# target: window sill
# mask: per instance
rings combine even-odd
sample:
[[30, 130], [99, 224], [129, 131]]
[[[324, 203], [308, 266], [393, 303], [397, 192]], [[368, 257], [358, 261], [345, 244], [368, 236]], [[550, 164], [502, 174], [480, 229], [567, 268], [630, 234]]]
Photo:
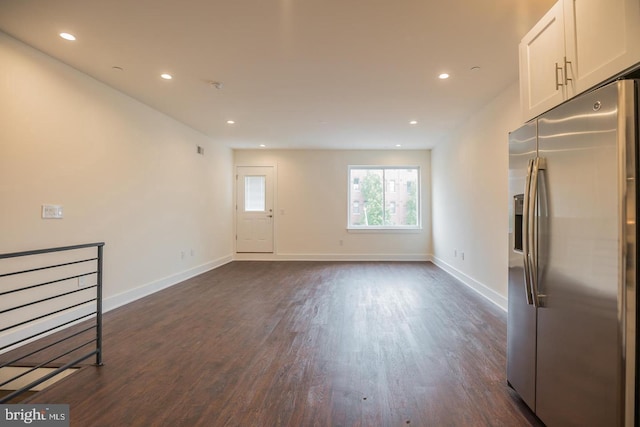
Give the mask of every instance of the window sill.
[[402, 227], [404, 228], [384, 227], [347, 227], [347, 233], [383, 233], [400, 234], [404, 233], [415, 234], [422, 232], [422, 227], [416, 227], [410, 228]]

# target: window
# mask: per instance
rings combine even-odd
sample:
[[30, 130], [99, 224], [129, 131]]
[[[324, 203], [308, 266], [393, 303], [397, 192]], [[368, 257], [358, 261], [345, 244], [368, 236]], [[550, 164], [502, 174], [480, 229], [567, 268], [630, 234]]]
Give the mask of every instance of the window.
[[266, 201], [266, 195], [265, 186], [266, 176], [245, 176], [245, 212], [260, 212], [265, 211]]
[[[349, 209], [348, 228], [359, 229], [414, 229], [420, 227], [419, 196], [419, 167], [414, 167], [349, 166]], [[401, 191], [405, 184], [407, 191]]]
[[394, 179], [390, 179], [388, 180], [387, 181], [387, 192], [392, 193], [396, 192], [396, 182]]
[[416, 190], [413, 189], [413, 185], [415, 185], [415, 182], [411, 181], [407, 181], [406, 184], [408, 194], [409, 193]]

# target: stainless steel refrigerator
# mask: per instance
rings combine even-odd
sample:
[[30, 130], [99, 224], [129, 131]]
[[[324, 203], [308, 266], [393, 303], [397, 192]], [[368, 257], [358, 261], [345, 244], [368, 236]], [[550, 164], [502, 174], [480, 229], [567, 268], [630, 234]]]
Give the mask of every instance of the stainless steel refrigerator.
[[557, 107], [509, 135], [509, 171], [510, 243], [509, 254], [507, 379], [509, 384], [547, 426], [638, 426], [636, 329], [637, 283], [637, 247], [638, 107], [639, 97], [638, 80], [621, 80], [580, 96]]

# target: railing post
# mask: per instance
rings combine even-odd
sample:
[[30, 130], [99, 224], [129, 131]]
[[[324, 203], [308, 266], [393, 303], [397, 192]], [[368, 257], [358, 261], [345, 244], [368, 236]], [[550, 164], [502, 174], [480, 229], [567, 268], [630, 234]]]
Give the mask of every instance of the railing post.
[[97, 266], [97, 286], [96, 290], [97, 294], [96, 307], [96, 323], [97, 321], [96, 330], [96, 366], [103, 366], [102, 357], [102, 282], [103, 260], [103, 245], [98, 245], [97, 248], [98, 253]]

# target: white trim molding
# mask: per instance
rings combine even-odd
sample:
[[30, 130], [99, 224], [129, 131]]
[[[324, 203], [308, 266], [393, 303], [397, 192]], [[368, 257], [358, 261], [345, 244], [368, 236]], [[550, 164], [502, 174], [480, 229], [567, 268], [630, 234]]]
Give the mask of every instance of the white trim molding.
[[486, 285], [478, 281], [457, 269], [440, 259], [432, 255], [430, 257], [433, 263], [440, 268], [485, 298], [499, 307], [506, 312], [508, 308], [508, 301], [506, 297], [495, 291]]
[[106, 312], [122, 306], [182, 282], [188, 279], [219, 267], [233, 261], [233, 257], [230, 255], [213, 260], [190, 269], [178, 273], [143, 285], [109, 297], [105, 298], [103, 302], [103, 311]]
[[277, 254], [267, 253], [236, 253], [234, 257], [235, 261], [382, 261], [430, 261], [430, 256], [427, 254], [354, 254], [322, 253], [300, 254], [293, 254], [281, 253]]

